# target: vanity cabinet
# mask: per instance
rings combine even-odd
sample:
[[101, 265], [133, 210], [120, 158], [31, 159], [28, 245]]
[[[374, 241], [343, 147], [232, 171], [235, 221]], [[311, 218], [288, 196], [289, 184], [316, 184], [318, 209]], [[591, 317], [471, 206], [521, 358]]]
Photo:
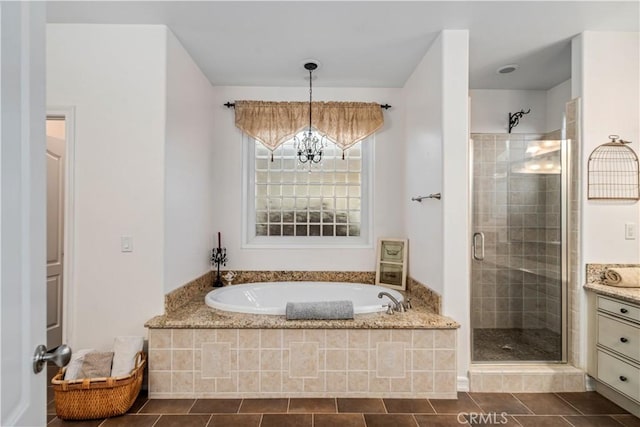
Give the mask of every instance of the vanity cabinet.
[[588, 373], [594, 378], [597, 391], [635, 415], [640, 417], [640, 305], [615, 298], [590, 292], [589, 297], [589, 346]]

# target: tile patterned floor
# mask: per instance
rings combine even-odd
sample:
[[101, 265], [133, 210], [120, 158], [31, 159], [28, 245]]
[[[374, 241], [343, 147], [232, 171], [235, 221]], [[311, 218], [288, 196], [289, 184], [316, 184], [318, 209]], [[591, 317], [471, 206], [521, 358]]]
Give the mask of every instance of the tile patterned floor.
[[66, 426], [89, 427], [230, 427], [428, 427], [465, 426], [580, 427], [640, 427], [640, 420], [595, 392], [577, 393], [460, 393], [457, 400], [351, 398], [213, 399], [147, 399], [145, 395], [141, 395], [127, 414], [120, 417], [92, 421], [66, 422], [55, 417], [55, 405], [52, 400], [48, 406], [48, 427]]

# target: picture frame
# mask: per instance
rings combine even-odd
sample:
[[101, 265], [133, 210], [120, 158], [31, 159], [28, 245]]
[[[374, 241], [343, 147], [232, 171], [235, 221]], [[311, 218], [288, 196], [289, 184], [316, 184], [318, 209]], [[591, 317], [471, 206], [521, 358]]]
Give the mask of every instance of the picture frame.
[[408, 239], [388, 238], [382, 238], [378, 240], [376, 256], [376, 273], [375, 284], [398, 290], [406, 290], [407, 267]]

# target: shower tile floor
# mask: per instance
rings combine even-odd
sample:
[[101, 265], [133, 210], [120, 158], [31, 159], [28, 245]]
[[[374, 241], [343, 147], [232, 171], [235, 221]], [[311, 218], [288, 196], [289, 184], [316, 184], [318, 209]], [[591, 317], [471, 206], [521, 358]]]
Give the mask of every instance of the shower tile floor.
[[503, 329], [475, 328], [473, 332], [473, 361], [556, 361], [561, 360], [561, 335], [546, 329]]
[[140, 395], [128, 414], [118, 417], [88, 421], [63, 421], [55, 417], [55, 407], [52, 401], [48, 405], [48, 427], [61, 426], [90, 427], [228, 427], [394, 427], [498, 426], [545, 427], [561, 426], [566, 427], [622, 427], [640, 427], [640, 420], [595, 392], [573, 393], [458, 393], [458, 400], [424, 399], [332, 398], [221, 399], [147, 399], [145, 394]]

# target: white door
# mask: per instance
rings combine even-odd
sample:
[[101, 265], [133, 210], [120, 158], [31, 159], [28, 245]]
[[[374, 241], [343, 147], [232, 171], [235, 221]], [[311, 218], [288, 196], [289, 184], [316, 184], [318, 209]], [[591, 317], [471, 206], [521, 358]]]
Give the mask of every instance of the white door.
[[64, 117], [48, 117], [46, 123], [46, 158], [47, 180], [46, 214], [47, 218], [46, 225], [46, 254], [47, 258], [46, 289], [47, 340], [46, 344], [48, 348], [53, 348], [62, 344], [63, 304], [63, 272], [65, 181], [65, 122]]
[[46, 343], [45, 313], [45, 114], [45, 19], [46, 5], [42, 2], [0, 2], [0, 317], [0, 426], [45, 426], [46, 370], [36, 375], [32, 367], [33, 354], [37, 345]]

